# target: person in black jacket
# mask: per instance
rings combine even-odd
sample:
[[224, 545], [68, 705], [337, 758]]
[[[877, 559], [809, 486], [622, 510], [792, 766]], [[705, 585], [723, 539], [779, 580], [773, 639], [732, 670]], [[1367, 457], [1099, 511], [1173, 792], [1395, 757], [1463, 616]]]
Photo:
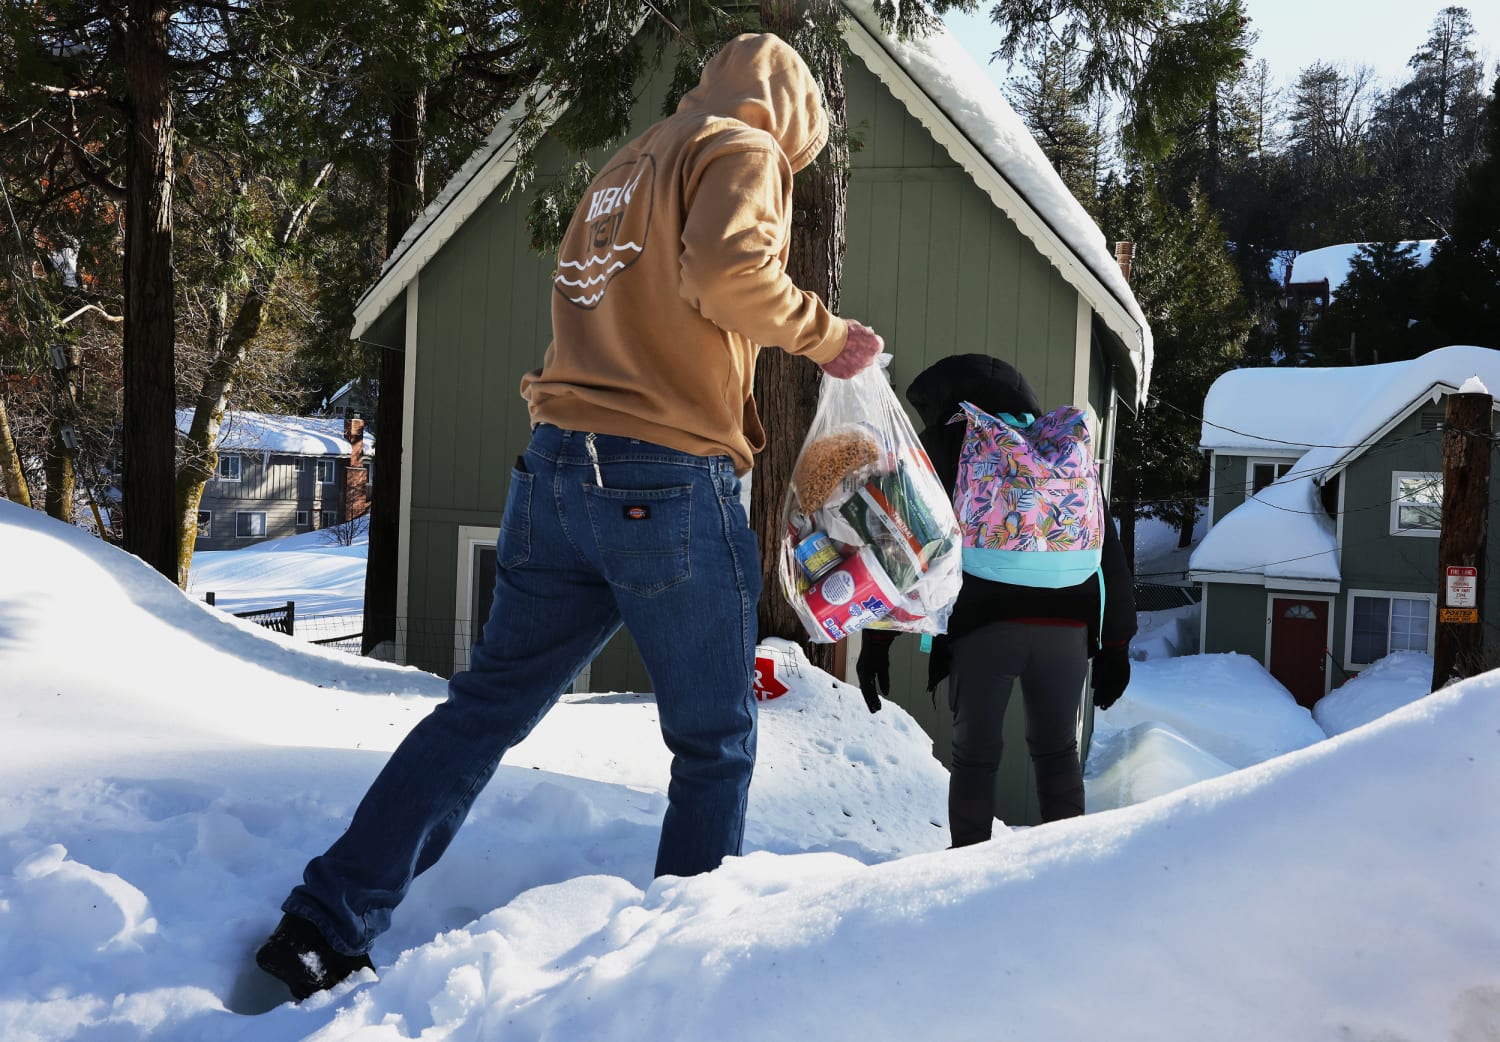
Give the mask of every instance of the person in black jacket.
[[[990, 839], [995, 811], [994, 784], [1003, 746], [1003, 720], [1014, 684], [1019, 679], [1027, 717], [1027, 742], [1032, 759], [1043, 822], [1084, 813], [1084, 784], [1077, 740], [1080, 706], [1089, 660], [1093, 658], [1093, 703], [1103, 710], [1119, 699], [1130, 679], [1129, 641], [1136, 631], [1133, 580], [1107, 503], [1102, 565], [1104, 602], [1097, 575], [1075, 586], [1053, 589], [1005, 584], [966, 574], [945, 635], [934, 639], [929, 668], [929, 692], [948, 677], [950, 707], [954, 716], [949, 802], [950, 835], [955, 848]], [[1002, 360], [981, 353], [945, 357], [915, 377], [906, 394], [925, 427], [920, 438], [944, 486], [953, 494], [966, 423], [952, 421], [965, 400], [992, 414], [1044, 413], [1024, 375]], [[873, 709], [889, 690], [889, 655], [894, 633], [865, 630], [856, 669], [861, 688]]]

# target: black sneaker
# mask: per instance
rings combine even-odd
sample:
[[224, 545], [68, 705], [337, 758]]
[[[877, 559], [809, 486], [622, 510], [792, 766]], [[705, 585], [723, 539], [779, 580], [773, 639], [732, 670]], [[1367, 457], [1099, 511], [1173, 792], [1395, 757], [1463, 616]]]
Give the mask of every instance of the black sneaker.
[[349, 956], [337, 951], [329, 945], [318, 928], [306, 919], [289, 913], [284, 915], [272, 934], [256, 953], [256, 964], [264, 971], [287, 985], [296, 1001], [300, 1002], [319, 991], [328, 989], [361, 969], [374, 969], [368, 955]]

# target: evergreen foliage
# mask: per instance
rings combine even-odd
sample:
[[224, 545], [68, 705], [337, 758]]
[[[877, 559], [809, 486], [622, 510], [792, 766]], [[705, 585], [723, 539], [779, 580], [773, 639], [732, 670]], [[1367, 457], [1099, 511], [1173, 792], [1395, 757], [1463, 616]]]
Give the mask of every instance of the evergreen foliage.
[[1363, 245], [1351, 259], [1347, 276], [1310, 336], [1315, 362], [1324, 365], [1354, 365], [1411, 359], [1425, 349], [1415, 326], [1422, 311], [1426, 281], [1416, 243], [1376, 242]]

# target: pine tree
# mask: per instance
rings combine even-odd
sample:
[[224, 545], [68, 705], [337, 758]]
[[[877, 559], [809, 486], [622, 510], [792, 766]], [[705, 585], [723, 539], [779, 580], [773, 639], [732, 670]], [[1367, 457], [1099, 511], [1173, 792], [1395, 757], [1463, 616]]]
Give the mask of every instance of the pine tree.
[[1481, 155], [1467, 167], [1459, 179], [1454, 192], [1454, 213], [1451, 234], [1437, 242], [1429, 268], [1434, 298], [1429, 317], [1436, 329], [1432, 339], [1436, 345], [1458, 343], [1500, 347], [1500, 195], [1494, 187], [1500, 183], [1500, 75], [1496, 79], [1487, 106]]
[[1483, 106], [1483, 65], [1473, 48], [1474, 29], [1468, 11], [1460, 7], [1447, 7], [1437, 16], [1426, 44], [1409, 60], [1412, 76], [1379, 100], [1369, 129], [1370, 153], [1390, 198], [1396, 224], [1393, 235], [1402, 239], [1443, 235], [1451, 222], [1453, 184], [1460, 170], [1475, 157], [1479, 146]]
[[1419, 342], [1411, 327], [1423, 311], [1424, 274], [1415, 243], [1379, 242], [1362, 245], [1351, 259], [1349, 269], [1326, 312], [1311, 333], [1312, 352], [1320, 365], [1355, 365], [1408, 359], [1420, 353]]
[[1079, 97], [1076, 58], [1059, 43], [1049, 41], [1038, 53], [1027, 56], [1021, 61], [1029, 76], [1010, 80], [1008, 91], [1012, 104], [1038, 142], [1046, 156], [1074, 196], [1088, 205], [1098, 190], [1099, 156], [1103, 148], [1102, 135], [1091, 120], [1087, 102]]
[[1190, 191], [1187, 206], [1179, 208], [1161, 199], [1149, 170], [1140, 169], [1104, 202], [1107, 228], [1138, 244], [1132, 285], [1153, 330], [1156, 352], [1150, 400], [1138, 413], [1120, 419], [1115, 457], [1115, 511], [1127, 549], [1132, 547], [1136, 517], [1158, 517], [1179, 528], [1185, 546], [1195, 523], [1204, 476], [1199, 446], [1202, 402], [1213, 380], [1240, 361], [1249, 323], [1237, 275], [1216, 217], [1202, 192]]

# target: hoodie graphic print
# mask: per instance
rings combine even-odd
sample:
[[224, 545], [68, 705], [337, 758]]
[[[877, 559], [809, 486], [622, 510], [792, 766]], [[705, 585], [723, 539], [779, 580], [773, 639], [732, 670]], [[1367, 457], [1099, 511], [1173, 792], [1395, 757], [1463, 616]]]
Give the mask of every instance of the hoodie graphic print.
[[[602, 172], [591, 187], [584, 203], [587, 234], [581, 239], [565, 243], [558, 260], [558, 272], [554, 279], [557, 290], [573, 304], [587, 308], [595, 307], [602, 300], [613, 277], [639, 259], [648, 236], [652, 212], [651, 201], [654, 184], [654, 157], [646, 155], [622, 162]], [[638, 193], [643, 205], [630, 206]]]
[[843, 349], [848, 327], [813, 293], [800, 289], [785, 272], [792, 224], [792, 175], [812, 161], [825, 144], [829, 126], [815, 79], [796, 51], [773, 35], [746, 35], [735, 38], [707, 63], [698, 86], [683, 97], [675, 113], [653, 125], [614, 154], [587, 188], [563, 238], [553, 278], [551, 342], [541, 368], [527, 374], [520, 385], [534, 423], [641, 439], [699, 456], [729, 455], [743, 474], [766, 439], [752, 396], [755, 361], [761, 346], [774, 346], [824, 364]]

